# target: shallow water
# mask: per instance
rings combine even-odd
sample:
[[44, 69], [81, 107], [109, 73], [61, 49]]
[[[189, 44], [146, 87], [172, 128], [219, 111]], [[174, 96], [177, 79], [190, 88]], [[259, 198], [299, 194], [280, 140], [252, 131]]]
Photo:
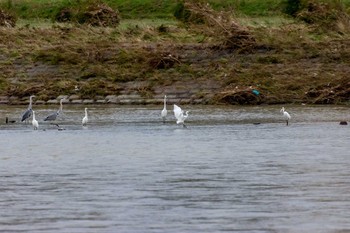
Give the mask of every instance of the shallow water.
[[136, 107], [88, 106], [90, 123], [86, 128], [80, 125], [84, 106], [64, 106], [64, 113], [57, 122], [64, 130], [58, 131], [56, 126], [45, 124], [41, 121], [54, 107], [35, 107], [41, 130], [34, 131], [31, 126], [22, 123], [4, 124], [5, 116], [17, 121], [25, 107], [1, 107], [0, 112], [0, 141], [1, 145], [0, 166], [0, 231], [5, 232], [228, 232], [350, 232], [350, 157], [349, 152], [350, 126], [339, 126], [339, 120], [350, 120], [350, 108], [325, 106], [286, 106], [292, 117], [290, 125], [286, 127], [279, 112], [280, 106], [238, 107], [186, 106], [190, 111], [186, 129], [176, 125], [171, 111], [166, 124], [160, 122], [160, 106], [142, 106]]

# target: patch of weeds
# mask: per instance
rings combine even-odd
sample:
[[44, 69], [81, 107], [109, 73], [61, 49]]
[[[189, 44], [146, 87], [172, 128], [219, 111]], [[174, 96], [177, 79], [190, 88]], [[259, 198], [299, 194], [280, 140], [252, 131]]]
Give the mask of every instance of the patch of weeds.
[[231, 75], [226, 76], [226, 78], [224, 80], [224, 85], [227, 85], [225, 86], [232, 84], [237, 84], [241, 82], [241, 80], [239, 76], [233, 74]]
[[116, 94], [119, 90], [119, 89], [118, 85], [108, 83], [108, 82], [99, 78], [93, 78], [95, 79], [91, 79], [84, 83], [80, 86], [80, 93], [82, 98], [93, 98], [96, 96], [103, 96], [111, 94]]
[[126, 70], [123, 71], [118, 73], [114, 76], [112, 81], [115, 83], [120, 82], [129, 82], [134, 81], [138, 79], [141, 79], [143, 75], [141, 74], [143, 73], [137, 73]]
[[100, 65], [92, 65], [94, 66], [90, 66], [85, 70], [83, 71], [81, 75], [78, 79], [79, 80], [88, 80], [92, 78], [102, 78], [104, 79], [108, 77], [107, 69], [104, 66]]
[[299, 83], [291, 83], [287, 85], [286, 85], [285, 89], [289, 91], [298, 91], [302, 89], [303, 88], [303, 84], [298, 82]]
[[149, 86], [141, 86], [143, 87], [139, 87], [137, 90], [140, 95], [141, 96], [145, 98], [151, 98], [153, 95], [154, 94], [152, 88]]
[[135, 64], [139, 64], [144, 62], [147, 56], [147, 55], [142, 53], [141, 51], [135, 52], [131, 50], [125, 51], [127, 50], [122, 50], [116, 55], [115, 60], [116, 64], [120, 65], [124, 67], [134, 67]]
[[2, 77], [0, 77], [0, 89], [1, 91], [5, 90], [8, 86], [8, 83], [6, 79]]
[[74, 53], [68, 52], [58, 48], [59, 49], [45, 50], [41, 50], [34, 54], [34, 61], [40, 61], [48, 63], [52, 65], [57, 65], [61, 63], [74, 64], [78, 64], [80, 60], [78, 55]]
[[53, 89], [57, 91], [57, 94], [72, 94], [70, 93], [74, 90], [75, 84], [76, 83], [72, 80], [68, 80], [64, 79], [65, 80], [59, 80], [54, 82], [53, 84], [54, 88]]
[[168, 33], [169, 31], [169, 27], [163, 24], [161, 24], [161, 25], [157, 27], [157, 31], [160, 33]]
[[282, 63], [280, 59], [276, 56], [262, 56], [264, 57], [259, 57], [257, 58], [257, 62], [263, 64], [275, 64]]

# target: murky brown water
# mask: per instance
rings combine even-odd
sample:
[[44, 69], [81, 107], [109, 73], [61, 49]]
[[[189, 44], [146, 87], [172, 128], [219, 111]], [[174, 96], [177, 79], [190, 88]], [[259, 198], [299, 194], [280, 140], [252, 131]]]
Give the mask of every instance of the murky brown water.
[[40, 131], [34, 131], [30, 125], [20, 124], [4, 124], [5, 117], [18, 120], [25, 107], [2, 107], [0, 109], [0, 232], [7, 232], [214, 232], [350, 232], [350, 142], [350, 126], [339, 126], [339, 120], [350, 120], [350, 108], [323, 106], [316, 107], [302, 106], [286, 106], [292, 117], [291, 125], [286, 127], [279, 112], [280, 106], [239, 107], [188, 106], [190, 113], [187, 123], [188, 130], [176, 125], [171, 113], [166, 124], [161, 123], [160, 114], [161, 107], [121, 107], [89, 106], [90, 123], [86, 128], [80, 125], [84, 112], [84, 106], [64, 106], [64, 113], [58, 122], [64, 130], [58, 131], [56, 127], [45, 124], [41, 121], [54, 107], [35, 107], [40, 126]]

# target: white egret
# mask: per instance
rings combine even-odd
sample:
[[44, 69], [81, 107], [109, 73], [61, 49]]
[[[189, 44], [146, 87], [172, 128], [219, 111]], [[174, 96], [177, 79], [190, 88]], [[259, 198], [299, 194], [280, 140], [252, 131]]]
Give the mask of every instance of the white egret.
[[182, 124], [183, 126], [183, 127], [187, 128], [187, 127], [184, 122], [187, 119], [189, 111], [184, 111], [178, 106], [174, 104], [174, 113], [175, 117], [177, 120], [176, 124]]
[[63, 108], [63, 100], [65, 99], [61, 99], [60, 102], [60, 108], [56, 111], [58, 112], [55, 112], [47, 116], [44, 120], [45, 121], [52, 121], [56, 120], [56, 119], [61, 112], [62, 112]]
[[280, 111], [283, 115], [284, 120], [286, 120], [286, 124], [288, 127], [289, 121], [291, 118], [290, 114], [286, 111], [285, 112], [285, 108], [283, 106]]
[[32, 100], [34, 96], [35, 98], [35, 95], [31, 95], [29, 101], [29, 105], [27, 109], [22, 115], [21, 122], [22, 122], [26, 120], [31, 117], [33, 109], [32, 111]]
[[88, 117], [87, 108], [85, 108], [85, 115], [82, 120], [82, 125], [85, 126], [87, 125], [88, 121]]
[[163, 120], [163, 122], [164, 124], [166, 119], [167, 113], [166, 104], [166, 100], [167, 98], [165, 94], [164, 99], [164, 107], [162, 111], [161, 112], [161, 116]]
[[32, 123], [34, 130], [37, 130], [39, 126], [38, 122], [35, 118], [35, 111], [32, 111]]

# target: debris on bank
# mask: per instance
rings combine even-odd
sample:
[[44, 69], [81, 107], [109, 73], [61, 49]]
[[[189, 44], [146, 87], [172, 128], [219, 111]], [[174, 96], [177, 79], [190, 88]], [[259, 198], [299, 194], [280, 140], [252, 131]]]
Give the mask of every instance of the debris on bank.
[[112, 9], [112, 8], [105, 4], [98, 4], [96, 5], [92, 5], [88, 7], [79, 20], [79, 22], [93, 26], [108, 27], [114, 27], [119, 25], [120, 19], [119, 12], [115, 10]]
[[315, 1], [311, 1], [297, 14], [297, 18], [309, 24], [314, 26], [316, 30], [321, 31], [336, 31], [340, 33], [350, 32], [350, 17], [346, 11], [346, 10], [341, 4], [337, 4], [335, 0], [334, 3], [329, 2]]
[[236, 87], [233, 89], [231, 89], [223, 91], [218, 93], [215, 98], [218, 102], [235, 105], [253, 105], [260, 104], [264, 101], [264, 97], [260, 92], [260, 91], [252, 87]]
[[55, 18], [57, 22], [68, 22], [75, 21], [81, 24], [86, 24], [91, 26], [100, 27], [115, 27], [119, 25], [120, 21], [120, 14], [118, 10], [113, 9], [104, 3], [93, 3], [86, 6], [83, 6], [79, 9], [64, 8], [58, 12]]
[[9, 27], [15, 27], [16, 23], [16, 17], [15, 17], [8, 13], [0, 9], [0, 26], [5, 27], [11, 28]]
[[181, 62], [178, 57], [179, 56], [175, 56], [169, 53], [162, 53], [158, 54], [155, 54], [149, 58], [148, 62], [152, 69], [166, 69], [171, 68], [175, 65], [177, 64], [181, 64]]
[[311, 89], [305, 93], [308, 98], [312, 99], [311, 103], [316, 104], [335, 104], [350, 101], [350, 82], [345, 80], [343, 81], [345, 82], [340, 82], [339, 84], [335, 85], [329, 84], [324, 86], [320, 86], [316, 88]]
[[190, 24], [193, 30], [201, 30], [205, 34], [209, 36], [217, 38], [219, 42], [216, 47], [220, 49], [232, 49], [236, 50], [245, 51], [250, 50], [256, 47], [257, 43], [255, 38], [248, 28], [241, 25], [237, 22], [233, 16], [235, 14], [231, 11], [217, 11], [212, 8], [210, 4], [206, 4], [196, 1], [186, 1], [180, 8], [182, 12], [178, 12], [180, 18], [182, 17], [186, 24]]

